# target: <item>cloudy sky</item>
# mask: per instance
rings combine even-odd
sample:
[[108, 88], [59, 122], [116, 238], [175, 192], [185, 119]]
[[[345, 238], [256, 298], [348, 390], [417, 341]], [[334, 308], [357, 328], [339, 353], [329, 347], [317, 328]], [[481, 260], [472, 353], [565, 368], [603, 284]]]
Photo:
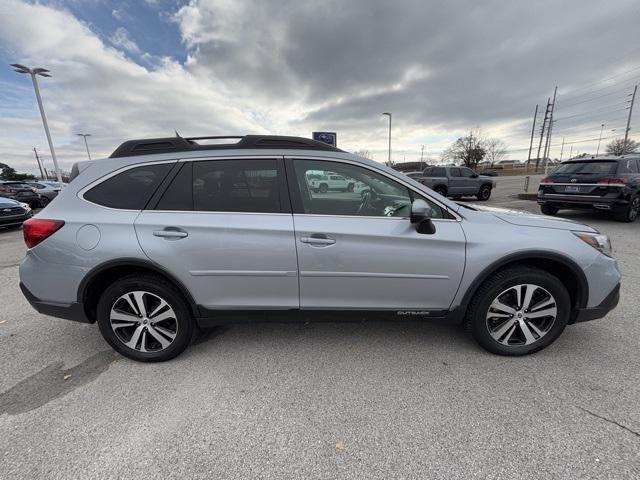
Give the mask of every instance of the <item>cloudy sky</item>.
[[[93, 156], [107, 156], [123, 139], [172, 135], [175, 129], [183, 136], [265, 133], [310, 136], [314, 130], [337, 131], [339, 146], [347, 150], [369, 149], [376, 160], [386, 161], [387, 122], [381, 112], [393, 112], [394, 161], [419, 159], [422, 144], [428, 157], [436, 158], [456, 137], [479, 127], [485, 135], [501, 138], [508, 144], [510, 158], [526, 158], [535, 104], [543, 108], [555, 85], [559, 85], [552, 156], [559, 156], [563, 136], [566, 150], [594, 152], [603, 122], [603, 140], [624, 135], [629, 95], [640, 80], [640, 3], [636, 0], [497, 1], [351, 0], [194, 0], [189, 2], [174, 0], [64, 0], [33, 2], [0, 0], [0, 160], [24, 171], [36, 172], [31, 148], [36, 145], [50, 165], [50, 158], [29, 77], [14, 73], [8, 64], [16, 62], [50, 69], [53, 76], [40, 82], [58, 156], [64, 169], [87, 156], [78, 133], [87, 131]], [[640, 108], [637, 104], [632, 123], [632, 135], [640, 129]]]

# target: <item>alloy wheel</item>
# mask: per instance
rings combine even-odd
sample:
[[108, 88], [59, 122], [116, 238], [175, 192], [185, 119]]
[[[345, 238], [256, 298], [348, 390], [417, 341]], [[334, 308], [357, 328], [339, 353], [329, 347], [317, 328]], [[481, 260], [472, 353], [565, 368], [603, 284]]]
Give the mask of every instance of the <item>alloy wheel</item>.
[[117, 338], [126, 346], [134, 350], [142, 352], [156, 352], [166, 349], [172, 344], [176, 337], [178, 329], [178, 322], [173, 308], [163, 299], [158, 295], [145, 291], [131, 291], [119, 297], [114, 303], [110, 312], [110, 324]]
[[520, 284], [508, 288], [498, 295], [491, 303], [486, 316], [486, 325], [491, 336], [496, 342], [506, 346], [513, 346], [530, 345], [538, 341], [550, 331], [555, 323], [558, 312], [555, 298], [545, 289], [537, 285], [529, 284]]
[[640, 211], [640, 197], [635, 197], [632, 201], [630, 208], [629, 215], [629, 220], [631, 221], [635, 220], [638, 215]]

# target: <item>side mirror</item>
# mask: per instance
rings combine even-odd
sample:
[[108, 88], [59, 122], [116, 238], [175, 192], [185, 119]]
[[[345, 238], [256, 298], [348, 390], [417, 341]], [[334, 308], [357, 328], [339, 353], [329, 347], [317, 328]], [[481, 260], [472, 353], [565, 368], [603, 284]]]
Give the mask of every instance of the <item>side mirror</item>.
[[472, 178], [478, 178], [479, 176], [479, 174], [478, 173], [474, 173], [472, 176]]
[[435, 216], [435, 212], [427, 202], [421, 199], [416, 199], [411, 206], [411, 214], [410, 219], [411, 223], [416, 224], [417, 232], [423, 234], [431, 234], [435, 233], [435, 226], [431, 219]]

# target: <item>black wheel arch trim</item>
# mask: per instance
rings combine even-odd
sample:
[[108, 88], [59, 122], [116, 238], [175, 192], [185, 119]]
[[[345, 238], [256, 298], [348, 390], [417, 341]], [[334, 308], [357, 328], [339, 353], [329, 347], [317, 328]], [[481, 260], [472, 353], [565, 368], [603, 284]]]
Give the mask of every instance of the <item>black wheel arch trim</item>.
[[175, 285], [185, 298], [189, 306], [192, 313], [196, 318], [200, 316], [199, 308], [193, 297], [185, 285], [166, 269], [154, 262], [137, 258], [122, 258], [122, 259], [106, 261], [92, 268], [83, 279], [78, 288], [77, 298], [79, 303], [83, 305], [86, 298], [87, 288], [96, 277], [101, 273], [109, 269], [116, 267], [131, 267], [144, 268], [152, 271], [166, 278]]
[[466, 314], [467, 308], [473, 297], [484, 281], [485, 281], [494, 273], [510, 264], [518, 262], [529, 262], [537, 260], [546, 260], [556, 262], [569, 269], [575, 276], [578, 281], [577, 284], [575, 304], [572, 307], [572, 316], [569, 323], [573, 323], [575, 314], [581, 309], [586, 308], [589, 292], [588, 282], [581, 267], [571, 259], [563, 255], [557, 253], [545, 251], [539, 251], [534, 250], [513, 253], [505, 256], [485, 267], [480, 274], [478, 274], [467, 289], [459, 306], [457, 306], [450, 310], [449, 318], [455, 322], [462, 322]]

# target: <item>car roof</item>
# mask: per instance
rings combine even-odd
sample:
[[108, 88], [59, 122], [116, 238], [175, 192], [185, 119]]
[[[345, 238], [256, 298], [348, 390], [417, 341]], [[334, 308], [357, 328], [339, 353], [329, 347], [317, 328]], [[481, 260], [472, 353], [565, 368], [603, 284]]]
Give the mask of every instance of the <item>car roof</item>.
[[636, 154], [629, 154], [631, 155], [616, 156], [608, 155], [594, 156], [590, 156], [577, 158], [573, 158], [562, 162], [563, 164], [570, 163], [574, 163], [594, 161], [606, 161], [615, 162], [632, 159], [640, 159], [640, 155]]

